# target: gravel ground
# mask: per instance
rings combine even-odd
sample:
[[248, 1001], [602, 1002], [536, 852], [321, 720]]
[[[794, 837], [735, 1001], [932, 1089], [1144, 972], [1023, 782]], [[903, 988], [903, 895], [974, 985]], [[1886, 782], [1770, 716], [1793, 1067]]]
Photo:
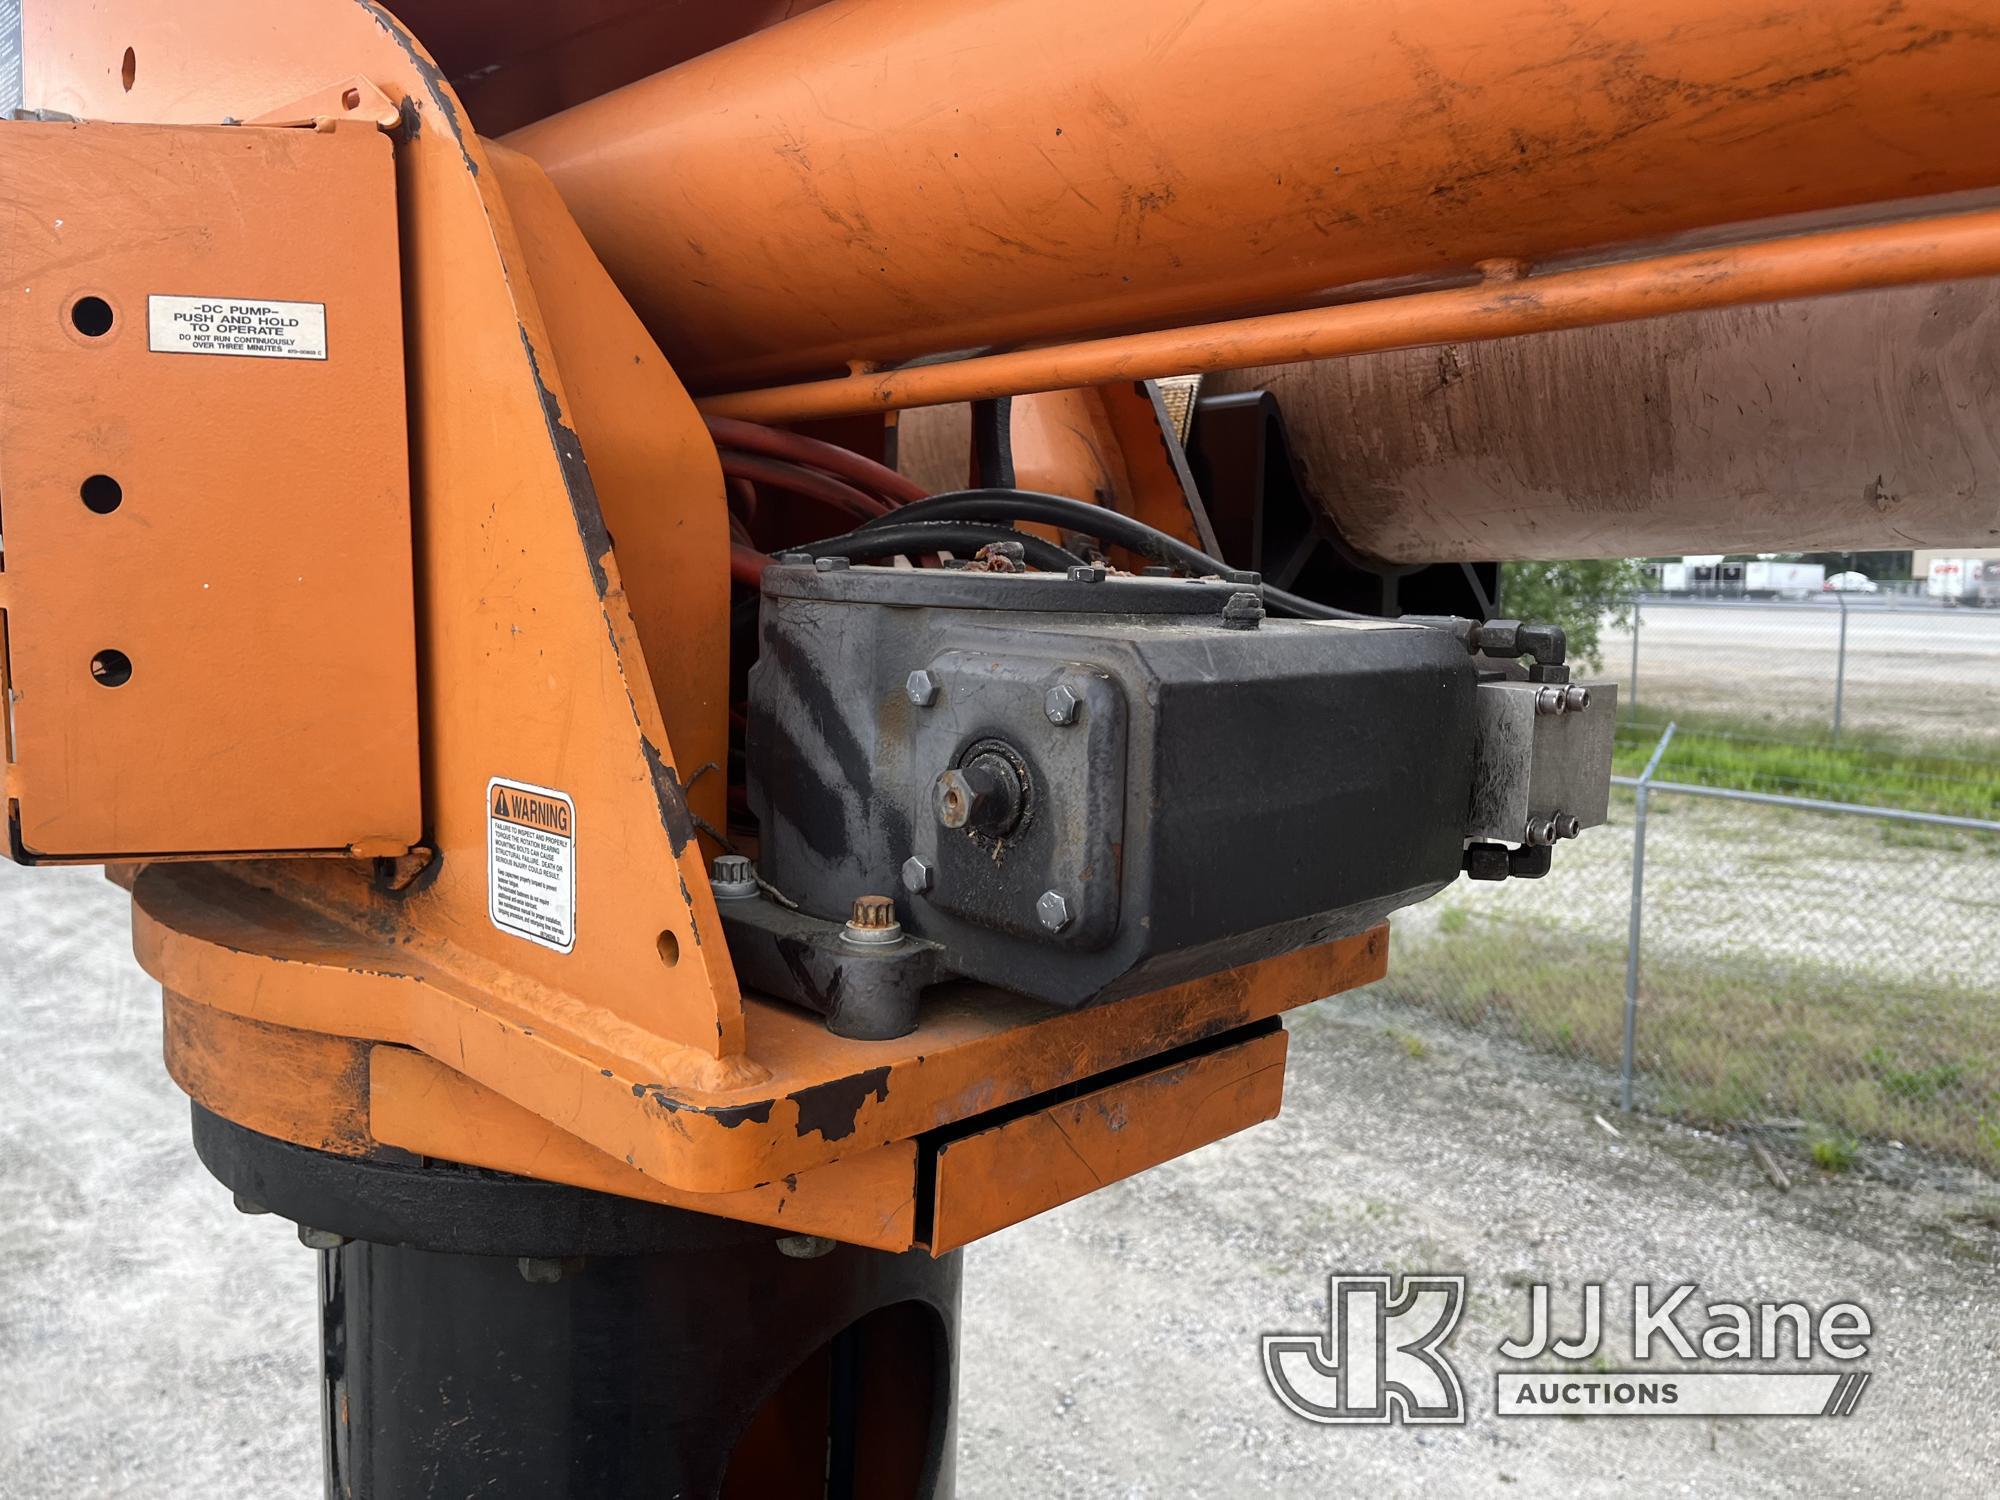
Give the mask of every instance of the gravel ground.
[[[1605, 1131], [1602, 1081], [1365, 1000], [1331, 1000], [1295, 1020], [1290, 1095], [1281, 1120], [1017, 1228], [969, 1250], [959, 1455], [962, 1496], [1767, 1495], [1990, 1494], [1999, 1457], [2000, 1187], [1959, 1171], [1825, 1179], [1794, 1165], [1795, 1191], [1778, 1194], [1735, 1142], [1639, 1120]], [[14, 1080], [0, 1100], [0, 1495], [39, 1500], [85, 1496], [307, 1497], [319, 1492], [311, 1259], [281, 1223], [238, 1217], [187, 1148], [185, 1105], [158, 1065], [156, 995], [129, 959], [121, 894], [93, 874], [0, 867], [0, 998], [9, 1020]], [[1520, 1323], [1521, 1283], [1604, 1280], [1614, 1323], [1631, 1282], [1695, 1280], [1716, 1297], [1862, 1301], [1876, 1321], [1868, 1398], [1848, 1420], [1500, 1421], [1489, 1414], [1493, 1343]], [[1314, 1428], [1282, 1411], [1258, 1375], [1258, 1334], [1315, 1327], [1329, 1269], [1462, 1270], [1473, 1280], [1470, 1309], [1453, 1345], [1472, 1403], [1467, 1427], [1418, 1431]]]

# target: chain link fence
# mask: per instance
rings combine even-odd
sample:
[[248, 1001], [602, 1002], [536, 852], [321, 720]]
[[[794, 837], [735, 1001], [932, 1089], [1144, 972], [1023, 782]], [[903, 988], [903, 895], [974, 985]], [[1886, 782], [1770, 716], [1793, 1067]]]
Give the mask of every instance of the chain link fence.
[[[1641, 604], [1638, 711], [1621, 721], [1611, 822], [1559, 847], [1553, 872], [1541, 881], [1461, 882], [1395, 921], [1385, 999], [1508, 1036], [1592, 1073], [1613, 1099], [1696, 1123], [1793, 1132], [1822, 1166], [1847, 1166], [1863, 1143], [1902, 1143], [2000, 1173], [2000, 617], [1966, 619], [1954, 611], [1850, 613], [1841, 743], [1833, 742], [1838, 606]], [[1605, 633], [1605, 678], [1621, 678], [1621, 712], [1629, 707], [1631, 632]]]
[[1923, 749], [1990, 760], [2000, 759], [2000, 609], [1945, 606], [1911, 598], [1834, 593], [1799, 602], [1642, 597], [1632, 603], [1630, 623], [1606, 628], [1601, 639], [1605, 676], [1620, 681], [1621, 709], [1772, 736], [1881, 748]]

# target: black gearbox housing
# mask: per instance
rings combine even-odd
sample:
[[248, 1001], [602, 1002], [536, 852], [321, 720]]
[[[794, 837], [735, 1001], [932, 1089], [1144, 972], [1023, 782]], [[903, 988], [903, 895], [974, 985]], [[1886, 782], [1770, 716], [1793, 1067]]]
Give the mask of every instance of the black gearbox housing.
[[941, 947], [948, 971], [1068, 1007], [1140, 993], [1358, 931], [1446, 886], [1459, 874], [1473, 758], [1475, 666], [1462, 641], [1441, 630], [1390, 621], [1257, 621], [1238, 585], [1219, 580], [811, 565], [778, 564], [764, 574], [760, 656], [749, 680], [749, 796], [760, 825], [762, 878], [809, 914], [838, 922], [862, 894], [892, 894], [906, 931]]

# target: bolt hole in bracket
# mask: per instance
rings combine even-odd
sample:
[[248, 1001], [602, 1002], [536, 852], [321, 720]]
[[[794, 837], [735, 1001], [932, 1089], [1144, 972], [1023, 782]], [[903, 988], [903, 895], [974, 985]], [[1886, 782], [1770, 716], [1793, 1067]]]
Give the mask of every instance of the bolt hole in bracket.
[[116, 323], [116, 315], [110, 303], [102, 297], [93, 294], [78, 297], [71, 305], [69, 312], [70, 322], [77, 332], [90, 339], [98, 339], [110, 334]]

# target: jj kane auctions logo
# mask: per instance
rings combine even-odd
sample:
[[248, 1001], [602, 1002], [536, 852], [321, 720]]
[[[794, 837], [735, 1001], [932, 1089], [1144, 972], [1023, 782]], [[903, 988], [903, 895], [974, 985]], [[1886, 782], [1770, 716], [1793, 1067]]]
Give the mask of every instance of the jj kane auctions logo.
[[[1604, 1342], [1604, 1286], [1587, 1282], [1582, 1288], [1576, 1336], [1556, 1336], [1548, 1286], [1530, 1285], [1526, 1337], [1502, 1339], [1495, 1352], [1505, 1361], [1561, 1360], [1561, 1368], [1500, 1369], [1495, 1376], [1495, 1413], [1504, 1416], [1845, 1416], [1854, 1412], [1871, 1375], [1851, 1368], [1800, 1370], [1795, 1362], [1833, 1361], [1847, 1364], [1865, 1357], [1872, 1326], [1867, 1310], [1852, 1302], [1835, 1302], [1816, 1312], [1802, 1302], [1698, 1302], [1694, 1283], [1659, 1289], [1642, 1282], [1631, 1290], [1630, 1350], [1637, 1366], [1659, 1359], [1703, 1360], [1729, 1368], [1578, 1370], [1574, 1362], [1597, 1360]], [[1460, 1374], [1444, 1350], [1465, 1310], [1466, 1278], [1460, 1275], [1407, 1275], [1396, 1285], [1388, 1274], [1335, 1274], [1329, 1278], [1328, 1327], [1310, 1334], [1268, 1334], [1261, 1340], [1265, 1377], [1280, 1401], [1301, 1418], [1324, 1424], [1463, 1424], [1467, 1414]]]

